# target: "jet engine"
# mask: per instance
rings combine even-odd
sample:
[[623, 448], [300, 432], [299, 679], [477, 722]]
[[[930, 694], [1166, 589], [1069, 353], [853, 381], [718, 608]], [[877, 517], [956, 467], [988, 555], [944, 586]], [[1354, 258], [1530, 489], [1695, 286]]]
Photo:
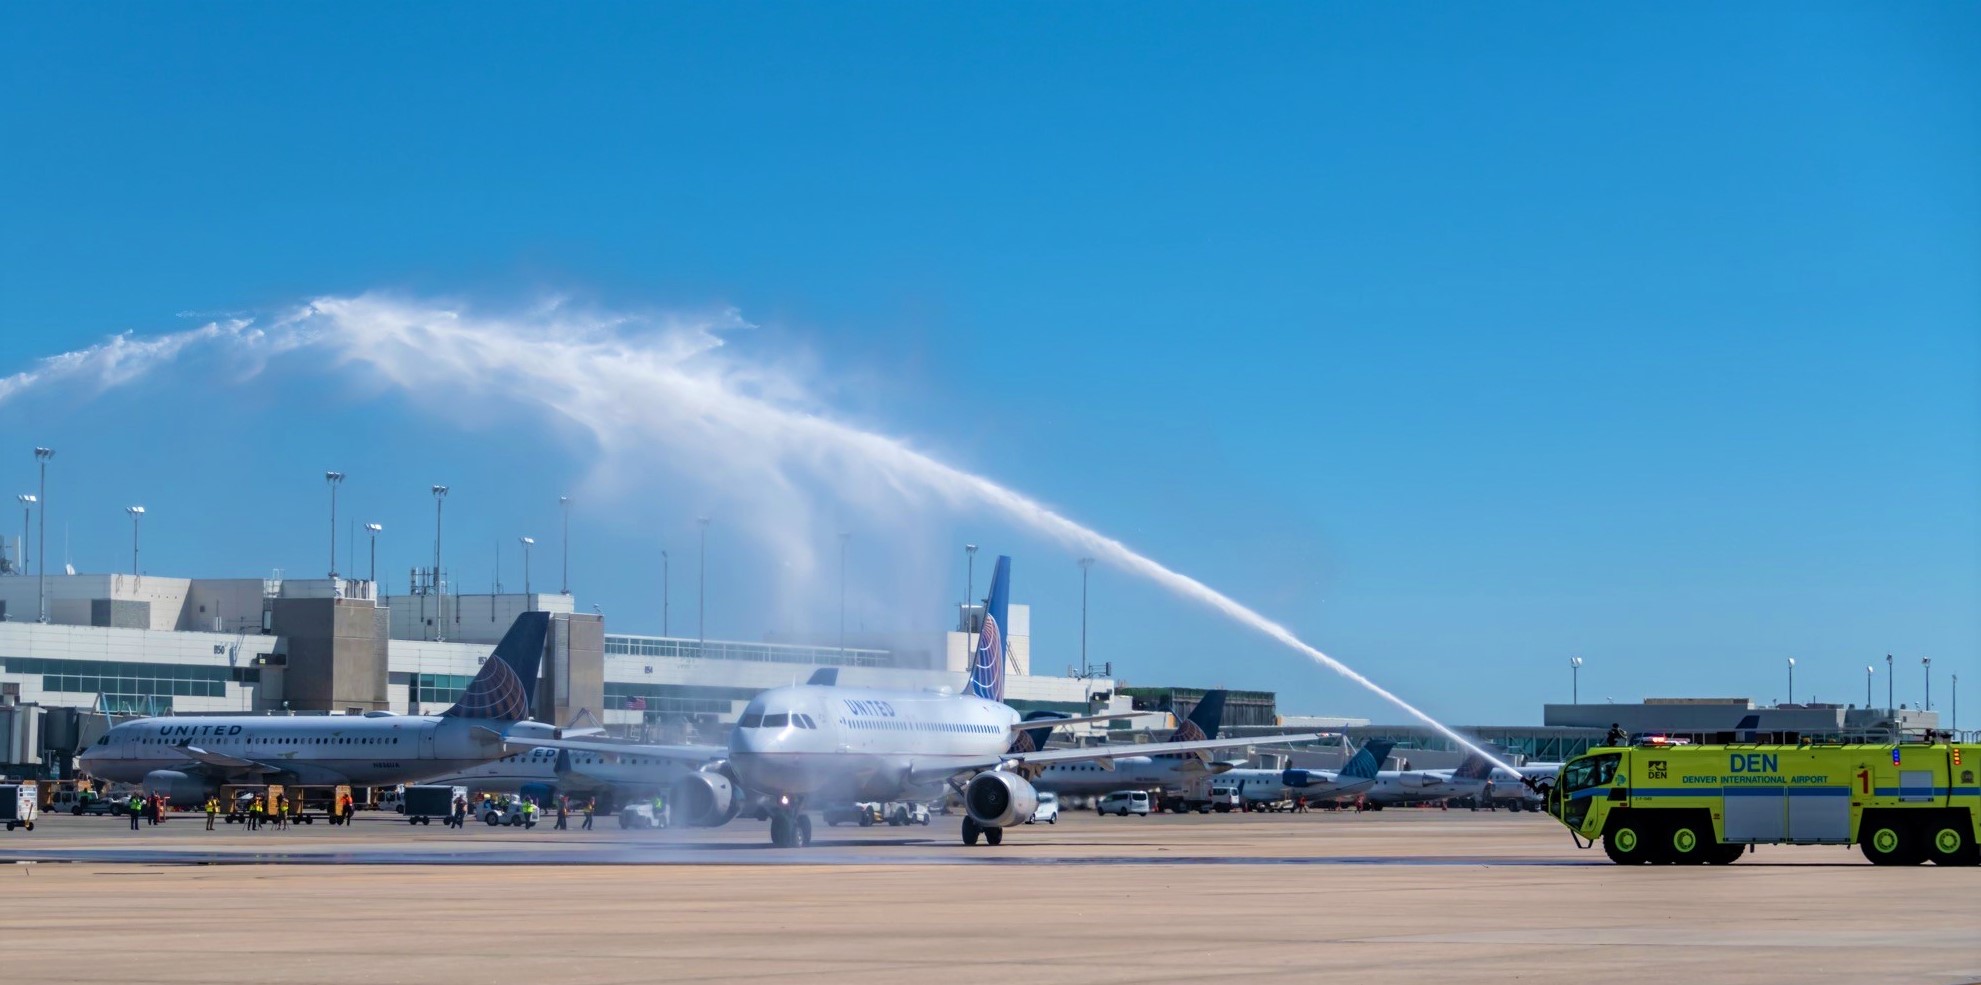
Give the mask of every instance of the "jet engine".
[[157, 770], [146, 774], [141, 783], [145, 796], [164, 795], [175, 805], [183, 807], [197, 806], [208, 796], [209, 788], [204, 781], [179, 771]]
[[1024, 823], [1038, 807], [1037, 791], [1026, 779], [1013, 773], [1000, 771], [986, 771], [975, 776], [965, 788], [964, 801], [969, 817], [982, 827], [1001, 828]]
[[1318, 772], [1305, 769], [1287, 769], [1282, 772], [1281, 778], [1283, 785], [1296, 789], [1326, 783], [1326, 777]]
[[695, 826], [714, 827], [724, 825], [741, 811], [743, 800], [729, 777], [717, 772], [703, 770], [690, 773], [674, 783], [669, 796], [670, 813], [677, 821]]

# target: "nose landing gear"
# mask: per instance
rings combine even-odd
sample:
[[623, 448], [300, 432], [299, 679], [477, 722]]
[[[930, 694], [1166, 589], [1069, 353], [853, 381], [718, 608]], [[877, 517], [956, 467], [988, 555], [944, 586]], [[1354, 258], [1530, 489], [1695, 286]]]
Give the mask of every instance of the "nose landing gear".
[[794, 807], [774, 810], [771, 814], [771, 839], [774, 846], [784, 848], [809, 846], [812, 839], [812, 827], [808, 815]]

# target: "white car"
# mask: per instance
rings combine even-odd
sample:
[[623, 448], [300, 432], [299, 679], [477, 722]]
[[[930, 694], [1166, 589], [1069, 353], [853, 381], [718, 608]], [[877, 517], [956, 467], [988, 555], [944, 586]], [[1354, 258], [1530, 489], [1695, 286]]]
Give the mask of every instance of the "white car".
[[1055, 824], [1059, 813], [1059, 805], [1056, 795], [1049, 791], [1040, 791], [1037, 795], [1037, 807], [1027, 821], [1028, 824], [1041, 822]]
[[1101, 815], [1115, 814], [1123, 816], [1134, 814], [1146, 816], [1151, 812], [1151, 802], [1147, 792], [1138, 790], [1131, 791], [1118, 791], [1107, 794], [1097, 804], [1097, 812]]

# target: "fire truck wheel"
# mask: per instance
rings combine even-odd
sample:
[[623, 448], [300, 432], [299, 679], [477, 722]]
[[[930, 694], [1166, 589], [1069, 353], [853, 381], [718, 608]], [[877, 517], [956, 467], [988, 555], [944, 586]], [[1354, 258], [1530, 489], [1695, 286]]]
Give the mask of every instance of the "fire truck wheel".
[[1604, 853], [1616, 864], [1643, 864], [1650, 861], [1651, 840], [1647, 831], [1635, 822], [1627, 822], [1612, 827], [1604, 838]]
[[1924, 861], [1926, 857], [1921, 837], [1907, 823], [1887, 817], [1873, 819], [1866, 817], [1860, 839], [1860, 847], [1867, 859], [1874, 864], [1887, 865], [1913, 865]]
[[1702, 826], [1692, 818], [1673, 824], [1664, 844], [1664, 853], [1670, 862], [1678, 864], [1704, 864], [1707, 860], [1709, 847], [1718, 845], [1709, 826]]
[[1981, 862], [1981, 851], [1978, 851], [1968, 831], [1968, 823], [1964, 817], [1954, 824], [1954, 818], [1932, 826], [1928, 858], [1933, 862], [1942, 865], [1974, 865]]

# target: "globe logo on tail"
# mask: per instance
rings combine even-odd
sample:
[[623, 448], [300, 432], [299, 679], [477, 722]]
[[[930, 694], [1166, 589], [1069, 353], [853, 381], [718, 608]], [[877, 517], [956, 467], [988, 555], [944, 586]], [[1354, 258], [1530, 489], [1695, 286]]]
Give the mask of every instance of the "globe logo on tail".
[[530, 710], [523, 683], [514, 670], [501, 657], [489, 657], [454, 706], [442, 714], [449, 717], [507, 720], [522, 720], [529, 718]]
[[994, 701], [1002, 700], [1004, 670], [1002, 657], [1003, 651], [1000, 628], [995, 617], [986, 613], [981, 630], [979, 644], [975, 654], [970, 680], [970, 690], [974, 696]]

